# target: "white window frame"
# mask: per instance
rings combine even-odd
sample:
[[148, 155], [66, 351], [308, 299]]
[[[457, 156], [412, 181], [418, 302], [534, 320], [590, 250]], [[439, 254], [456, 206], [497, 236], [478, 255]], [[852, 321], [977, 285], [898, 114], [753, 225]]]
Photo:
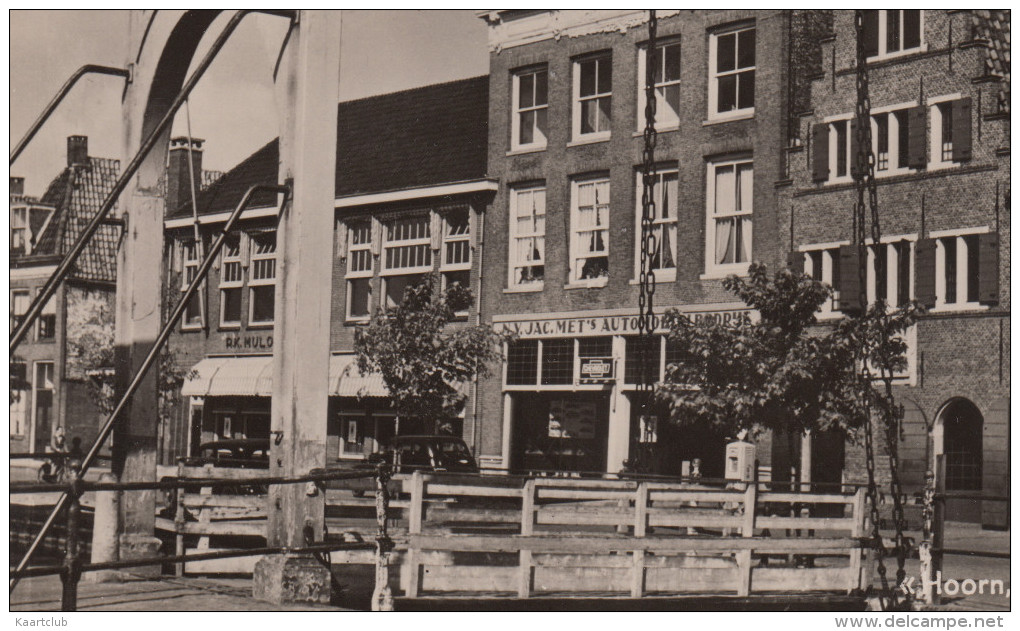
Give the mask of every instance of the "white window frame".
[[822, 268], [820, 272], [821, 281], [834, 289], [831, 298], [822, 304], [816, 314], [817, 319], [837, 318], [842, 316], [842, 312], [835, 307], [839, 304], [839, 292], [835, 287], [834, 268], [835, 270], [834, 257], [838, 257], [838, 248], [843, 245], [849, 245], [849, 242], [835, 242], [831, 243], [822, 243], [802, 246], [797, 250], [803, 254], [804, 274], [814, 277], [814, 260], [811, 255], [816, 252], [821, 252], [821, 262]]
[[[718, 37], [734, 34], [737, 38], [739, 46], [739, 32], [757, 29], [757, 24], [742, 24], [726, 29], [709, 33], [709, 61], [708, 72], [709, 76], [708, 109], [708, 121], [720, 121], [753, 117], [755, 110], [754, 106], [721, 112], [718, 111], [719, 99], [719, 77], [737, 75], [749, 72], [756, 73], [757, 63], [757, 55], [755, 50], [755, 65], [746, 67], [740, 67], [730, 71], [718, 72]], [[739, 102], [739, 80], [737, 102]], [[755, 38], [757, 47], [757, 32]]]
[[[244, 281], [243, 238], [243, 233], [236, 233], [238, 246], [235, 254], [230, 253], [226, 240], [221, 253], [219, 286], [220, 294], [219, 327], [224, 329], [239, 328], [241, 324], [241, 312], [239, 311], [237, 320], [225, 320], [225, 303], [224, 296], [227, 290], [236, 290], [243, 292]], [[237, 269], [237, 280], [227, 280], [227, 268]]]
[[[655, 268], [654, 273], [656, 283], [675, 281], [678, 262], [677, 258], [679, 201], [677, 197], [679, 193], [679, 173], [678, 168], [670, 167], [661, 167], [656, 169], [656, 185], [655, 190], [660, 193], [656, 197], [656, 211], [659, 216], [653, 219], [653, 228], [657, 233], [657, 239], [661, 240], [663, 233], [671, 229], [673, 236], [672, 240], [673, 252], [673, 268]], [[639, 171], [636, 175], [635, 197], [636, 201], [635, 216], [634, 282], [639, 282], [641, 263], [642, 218], [643, 212], [642, 200], [643, 192], [643, 174]], [[673, 210], [673, 216], [669, 219], [663, 219], [661, 215], [661, 184], [665, 175], [674, 175], [677, 189], [676, 194], [667, 198]]]
[[[15, 250], [14, 237], [16, 232], [22, 233], [24, 255], [30, 255], [38, 237], [44, 233], [54, 214], [54, 209], [44, 206], [22, 205], [10, 207], [10, 250]], [[42, 223], [37, 234], [32, 229], [32, 211], [43, 211], [47, 213], [46, 219]], [[15, 216], [20, 213], [23, 217], [21, 226], [16, 228]]]
[[[705, 258], [705, 272], [702, 276], [703, 279], [722, 278], [731, 274], [745, 275], [751, 263], [754, 259], [753, 238], [754, 211], [753, 206], [753, 190], [754, 162], [751, 157], [721, 160], [707, 163], [706, 225]], [[736, 176], [739, 166], [745, 164], [751, 164], [752, 183], [751, 208], [717, 215], [714, 208], [716, 199], [716, 169], [732, 166], [734, 170], [734, 182], [736, 186]], [[750, 217], [750, 240], [752, 245], [747, 262], [715, 264], [716, 230], [717, 221], [736, 217]]]
[[[885, 299], [886, 305], [892, 308], [903, 306], [898, 303], [899, 287], [898, 271], [899, 267], [899, 254], [895, 246], [901, 242], [905, 241], [909, 243], [908, 283], [909, 281], [908, 300], [913, 300], [915, 296], [915, 248], [918, 234], [883, 236], [879, 245], [886, 250], [886, 294]], [[876, 259], [875, 243], [869, 239], [867, 243], [867, 256], [866, 277], [867, 287], [866, 296], [869, 305], [875, 303], [877, 296], [877, 288], [875, 263]]]
[[[56, 338], [56, 295], [49, 298], [42, 308], [37, 319], [36, 326], [36, 331], [37, 341], [54, 341]], [[54, 320], [53, 334], [49, 336], [43, 336], [43, 316], [53, 316]]]
[[[583, 259], [606, 257], [607, 266], [611, 263], [609, 246], [610, 238], [611, 192], [610, 178], [606, 176], [593, 178], [577, 179], [571, 181], [571, 200], [569, 279], [568, 286], [600, 287], [606, 285], [610, 271], [608, 267], [605, 275], [584, 280], [580, 276], [584, 268], [578, 262]], [[594, 185], [592, 206], [597, 218], [604, 216], [604, 220], [601, 226], [582, 226], [580, 222], [581, 214], [580, 198], [581, 188]], [[603, 250], [583, 251], [584, 238], [581, 236], [599, 232], [603, 232]], [[605, 191], [605, 201], [597, 197], [601, 186]]]
[[[871, 109], [872, 146], [876, 161], [875, 174], [877, 178], [894, 176], [914, 173], [916, 169], [911, 168], [906, 164], [899, 164], [900, 147], [899, 142], [899, 120], [895, 113], [907, 111], [917, 106], [916, 100], [877, 108]], [[883, 170], [878, 170], [878, 126], [876, 118], [879, 114], [887, 116], [888, 122], [889, 145], [888, 150], [890, 167]], [[895, 161], [896, 167], [891, 166]]]
[[[852, 182], [853, 157], [852, 153], [851, 122], [855, 116], [851, 114], [842, 114], [828, 117], [823, 120], [828, 124], [829, 141], [828, 146], [828, 161], [829, 167], [827, 184], [843, 184]], [[837, 125], [846, 125], [846, 174], [837, 176], [837, 159], [839, 155], [839, 149]]]
[[[902, 48], [897, 51], [890, 52], [887, 50], [888, 16], [888, 10], [879, 10], [878, 21], [878, 54], [868, 57], [868, 61], [879, 61], [927, 51], [927, 46], [925, 38], [925, 11], [920, 9], [919, 24], [919, 47], [906, 49]], [[901, 13], [901, 18], [899, 22], [901, 31], [900, 41], [903, 42], [903, 20]], [[893, 9], [896, 11], [901, 11], [904, 9]]]
[[[514, 187], [510, 189], [509, 244], [508, 261], [508, 289], [520, 291], [541, 291], [544, 287], [545, 247], [545, 225], [547, 216], [546, 199], [547, 188], [544, 183], [539, 185]], [[534, 230], [528, 232], [521, 232], [519, 222], [520, 199], [526, 195], [532, 202], [529, 216]], [[519, 282], [517, 271], [527, 267], [536, 267], [539, 263], [543, 268], [543, 279]], [[539, 250], [536, 246], [540, 240], [541, 245], [540, 258], [533, 260], [521, 260], [519, 256], [521, 243], [530, 243], [532, 252]], [[541, 193], [541, 212], [535, 202], [539, 193]], [[541, 217], [541, 231], [535, 227], [539, 222], [538, 217]]]
[[[26, 433], [26, 426], [29, 420], [29, 408], [28, 406], [30, 389], [20, 388], [16, 390], [12, 389], [12, 399], [14, 392], [18, 393], [16, 400], [11, 401], [9, 407], [9, 435], [13, 437], [23, 437]], [[28, 362], [24, 361], [19, 361], [19, 363], [25, 366], [25, 383], [30, 385], [28, 371]]]
[[[272, 235], [276, 238], [273, 230], [249, 234], [249, 276], [248, 280], [249, 294], [248, 327], [273, 326], [275, 319], [275, 298], [274, 302], [274, 316], [268, 320], [254, 320], [255, 300], [255, 287], [275, 286], [276, 282], [278, 267], [276, 259], [278, 248], [278, 242], [274, 240], [274, 244], [271, 252], [258, 252], [258, 242], [260, 237]], [[261, 261], [272, 261], [272, 277], [256, 278], [256, 269]]]
[[929, 98], [926, 102], [928, 109], [930, 124], [930, 143], [927, 170], [934, 170], [958, 167], [961, 163], [943, 159], [943, 140], [942, 127], [943, 117], [941, 106], [946, 105], [951, 109], [951, 103], [962, 98], [960, 93]]
[[[448, 273], [455, 272], [469, 272], [469, 289], [470, 285], [470, 272], [472, 268], [473, 256], [472, 235], [474, 231], [474, 214], [469, 206], [460, 207], [448, 209], [442, 212], [441, 222], [442, 238], [441, 242], [439, 271], [441, 276], [444, 290], [448, 288]], [[447, 263], [448, 245], [462, 243], [467, 253], [467, 261], [458, 263]], [[467, 220], [467, 232], [462, 234], [452, 234], [451, 214], [463, 211]], [[470, 309], [465, 309], [455, 312], [459, 316], [466, 316]]]
[[[347, 248], [346, 252], [347, 260], [345, 276], [346, 288], [345, 321], [368, 321], [371, 316], [372, 292], [371, 282], [369, 282], [369, 294], [368, 298], [369, 314], [363, 315], [353, 315], [351, 311], [354, 281], [370, 279], [374, 276], [375, 265], [374, 248], [376, 232], [373, 219], [365, 218], [348, 222], [346, 230]], [[368, 231], [368, 240], [362, 243], [355, 243], [356, 226], [366, 226]], [[368, 262], [368, 269], [358, 270], [353, 269], [355, 257], [364, 252]]]
[[[666, 100], [664, 94], [666, 89], [674, 86], [681, 87], [681, 78], [667, 80], [665, 71], [666, 67], [666, 56], [665, 49], [670, 48], [680, 49], [682, 59], [681, 41], [677, 38], [661, 42], [656, 48], [657, 61], [660, 65], [662, 71], [659, 80], [655, 82], [656, 96], [656, 109], [655, 128], [660, 131], [675, 129], [679, 127], [679, 111], [667, 118], [662, 116], [664, 109], [662, 105]], [[637, 97], [637, 131], [642, 131], [645, 126], [646, 86], [647, 43], [638, 47]]]
[[[599, 66], [604, 63], [610, 63], [610, 76], [612, 77], [612, 54], [608, 52], [586, 56], [573, 61], [573, 112], [572, 137], [575, 142], [590, 142], [610, 139], [612, 124], [612, 78], [610, 79], [610, 87], [608, 92], [599, 92], [598, 78], [599, 74]], [[597, 101], [605, 98], [610, 99], [609, 129], [599, 129], [593, 132], [582, 133], [582, 101]], [[582, 97], [580, 93], [581, 87], [581, 66], [588, 63], [596, 63], [595, 76], [596, 90], [594, 94]]]
[[[27, 312], [28, 308], [31, 303], [31, 292], [27, 289], [12, 289], [10, 292], [10, 324], [12, 332], [24, 317]], [[24, 298], [23, 310], [19, 313], [17, 306], [20, 298]]]
[[[381, 252], [380, 275], [382, 279], [382, 288], [380, 294], [380, 303], [383, 309], [387, 309], [388, 282], [390, 277], [399, 276], [410, 276], [428, 274], [434, 269], [434, 254], [432, 250], [433, 241], [432, 236], [436, 225], [429, 212], [408, 214], [392, 217], [382, 222], [381, 231]], [[428, 248], [429, 264], [410, 267], [387, 267], [387, 252], [392, 248], [397, 248], [423, 245]], [[389, 240], [387, 236], [389, 224], [412, 218], [424, 218], [428, 231], [425, 236], [409, 239]]]
[[[966, 301], [969, 270], [968, 259], [968, 248], [965, 237], [989, 233], [988, 226], [984, 227], [957, 230], [931, 231], [928, 236], [936, 240], [935, 274], [936, 302], [933, 311], [964, 311], [987, 310], [989, 306], [976, 301]], [[956, 292], [957, 300], [951, 303], [945, 302], [946, 292], [945, 272], [946, 262], [945, 239], [956, 239]]]
[[[181, 241], [181, 285], [180, 290], [182, 295], [185, 293], [190, 283], [197, 273], [201, 262], [199, 255], [199, 243], [192, 238], [186, 238]], [[204, 305], [200, 295], [197, 291], [191, 298], [198, 302], [199, 315], [198, 322], [191, 322], [187, 320], [187, 308], [182, 315], [181, 322], [181, 330], [202, 330], [205, 319]]]
[[[38, 421], [39, 399], [38, 392], [42, 390], [48, 390], [52, 393], [51, 398], [51, 413], [55, 418], [56, 412], [56, 383], [55, 362], [52, 360], [41, 360], [32, 362], [32, 390], [31, 415], [29, 431], [30, 439], [30, 444], [34, 446]], [[39, 388], [39, 369], [48, 365], [51, 372], [51, 388]]]
[[[548, 139], [546, 135], [540, 131], [538, 123], [539, 111], [544, 109], [546, 113], [546, 131], [548, 131], [548, 70], [546, 66], [523, 69], [513, 72], [512, 87], [513, 111], [511, 125], [511, 149], [515, 151], [520, 150], [538, 150], [546, 148]], [[543, 73], [546, 75], [546, 102], [542, 104], [535, 103], [527, 107], [520, 107], [520, 81], [523, 76], [532, 75], [536, 78], [533, 83], [534, 96], [537, 101], [537, 85], [538, 75]], [[530, 143], [520, 143], [521, 121], [522, 115], [528, 112], [535, 112], [534, 131], [534, 141]]]

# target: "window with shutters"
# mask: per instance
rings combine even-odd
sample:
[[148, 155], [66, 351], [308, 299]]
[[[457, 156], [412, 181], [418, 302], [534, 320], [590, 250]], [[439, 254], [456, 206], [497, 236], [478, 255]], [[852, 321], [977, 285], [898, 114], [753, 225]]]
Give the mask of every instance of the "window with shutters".
[[708, 166], [707, 217], [706, 238], [706, 277], [717, 277], [735, 273], [740, 274], [746, 272], [752, 258], [753, 228], [753, 162], [745, 160], [712, 162]]
[[838, 316], [840, 268], [839, 244], [820, 244], [815, 245], [803, 246], [801, 250], [793, 253], [791, 264], [792, 270], [796, 273], [800, 272], [809, 276], [816, 281], [824, 283], [833, 288], [833, 295], [820, 308], [817, 314], [819, 318]]
[[928, 100], [931, 122], [931, 143], [928, 167], [929, 170], [952, 167], [971, 159], [971, 98], [942, 97]]
[[710, 120], [747, 117], [754, 114], [755, 73], [756, 69], [756, 30], [754, 26], [746, 26], [709, 34], [709, 92], [708, 99]]
[[[674, 169], [660, 169], [656, 175], [652, 195], [655, 204], [651, 230], [654, 237], [655, 246], [651, 254], [651, 268], [655, 273], [655, 282], [669, 282], [675, 280], [676, 273], [678, 189], [678, 171]], [[635, 272], [635, 279], [639, 277], [641, 265], [643, 207], [642, 203], [643, 189], [643, 176], [638, 172], [636, 181]]]
[[394, 308], [401, 304], [406, 289], [419, 283], [425, 275], [432, 271], [431, 220], [429, 213], [425, 213], [396, 218], [385, 222], [383, 226], [383, 250], [381, 274], [383, 278], [383, 296], [385, 308]]
[[[679, 123], [680, 93], [680, 43], [676, 41], [658, 42], [653, 55], [653, 69], [656, 103], [655, 122], [656, 128], [661, 129], [676, 127]], [[643, 130], [645, 125], [646, 83], [646, 72], [648, 51], [646, 46], [638, 49], [638, 70], [637, 77], [638, 101], [636, 122], [638, 130]]]
[[597, 140], [609, 138], [611, 129], [612, 85], [612, 57], [608, 53], [577, 60], [574, 64], [573, 87], [574, 92], [573, 123], [573, 140]]
[[[917, 107], [913, 102], [872, 109], [871, 122], [872, 150], [875, 157], [875, 177], [885, 177], [905, 174], [916, 168], [922, 168], [928, 163], [925, 151], [926, 133], [925, 107]], [[815, 124], [813, 135], [812, 179], [817, 182], [844, 184], [852, 181], [857, 154], [856, 121], [851, 113], [829, 117], [824, 123]]]
[[872, 144], [875, 157], [875, 177], [898, 175], [909, 172], [911, 143], [909, 110], [916, 104], [910, 103], [886, 108], [875, 108], [872, 115]]
[[540, 149], [546, 147], [547, 131], [548, 97], [548, 72], [546, 67], [519, 71], [513, 74], [514, 114], [512, 118], [512, 137], [511, 148], [515, 150]]
[[570, 258], [570, 283], [594, 286], [601, 286], [606, 283], [609, 273], [609, 232], [610, 182], [608, 177], [572, 182], [572, 198]]
[[960, 234], [933, 233], [935, 247], [934, 292], [934, 308], [946, 310], [977, 309], [997, 301], [998, 283], [998, 235], [986, 232], [972, 233]]
[[241, 249], [241, 237], [239, 233], [230, 233], [225, 239], [221, 253], [221, 263], [219, 287], [220, 295], [220, 328], [237, 328], [241, 325], [242, 297], [244, 278], [243, 263]]
[[510, 192], [509, 250], [509, 285], [510, 289], [541, 290], [544, 283], [546, 190], [544, 186], [512, 188]]
[[367, 320], [371, 314], [371, 287], [373, 272], [373, 227], [370, 219], [349, 222], [347, 229], [347, 267], [345, 276], [347, 287], [346, 319], [351, 320]]
[[892, 10], [864, 10], [864, 24], [865, 51], [869, 59], [893, 57], [905, 54], [921, 52], [924, 48], [923, 10], [896, 9]]
[[828, 178], [828, 183], [843, 183], [851, 180], [850, 166], [852, 158], [851, 149], [856, 147], [856, 142], [853, 136], [856, 128], [849, 116], [845, 118], [829, 122], [828, 155], [828, 163], [829, 167]]
[[250, 310], [249, 325], [272, 324], [275, 316], [276, 248], [277, 244], [275, 231], [270, 231], [250, 234], [250, 277], [249, 281], [250, 299]]
[[[915, 238], [911, 237], [888, 237], [880, 246], [868, 245], [867, 296], [869, 305], [881, 297], [889, 307], [903, 306], [913, 298], [913, 242]], [[878, 274], [880, 264], [885, 274]]]

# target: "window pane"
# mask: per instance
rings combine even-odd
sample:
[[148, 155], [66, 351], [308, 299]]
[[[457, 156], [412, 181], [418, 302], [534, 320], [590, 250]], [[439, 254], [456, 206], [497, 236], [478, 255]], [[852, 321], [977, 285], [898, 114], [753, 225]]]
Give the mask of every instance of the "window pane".
[[365, 278], [348, 281], [350, 306], [350, 317], [366, 317], [370, 315], [371, 293], [371, 279]]
[[635, 384], [643, 382], [643, 365], [641, 361], [641, 351], [644, 346], [646, 360], [650, 363], [649, 374], [653, 382], [659, 379], [660, 348], [661, 338], [657, 337], [650, 339], [629, 336], [625, 338], [626, 347], [624, 383]]
[[657, 90], [657, 102], [656, 121], [674, 121], [678, 119], [679, 115], [680, 93], [680, 84], [673, 84]]
[[578, 353], [580, 357], [607, 357], [612, 355], [612, 337], [588, 337], [579, 339]]
[[597, 100], [589, 100], [581, 103], [581, 134], [594, 133], [597, 129], [598, 121], [597, 104]]
[[887, 43], [887, 52], [894, 52], [901, 50], [900, 39], [900, 16], [901, 10], [886, 10], [887, 22]]
[[736, 59], [735, 53], [736, 41], [736, 34], [730, 33], [717, 37], [717, 72], [723, 72], [730, 71], [735, 69]]
[[897, 166], [900, 168], [906, 168], [909, 163], [909, 127], [907, 110], [901, 110], [894, 113], [896, 119], [898, 130], [898, 149]]
[[534, 140], [531, 142], [536, 142], [545, 143], [547, 136], [547, 114], [548, 110], [543, 108], [535, 111], [536, 116]]
[[887, 170], [889, 167], [889, 114], [880, 114], [874, 117], [877, 132], [876, 147], [876, 168], [879, 170]]
[[408, 275], [404, 276], [394, 276], [385, 278], [386, 290], [386, 307], [391, 308], [399, 306], [402, 302], [407, 288], [415, 286], [423, 279], [423, 275]]
[[977, 302], [979, 298], [979, 288], [978, 284], [979, 272], [979, 241], [977, 235], [970, 235], [963, 238], [967, 249], [967, 274], [966, 285], [967, 296], [966, 300], [969, 302]]
[[236, 323], [240, 321], [241, 307], [241, 288], [233, 288], [221, 290], [222, 312], [222, 316], [221, 321], [225, 323]]
[[567, 385], [573, 383], [574, 340], [570, 339], [543, 340], [542, 361], [542, 385]]
[[754, 106], [755, 76], [754, 70], [742, 73], [738, 75], [739, 86], [738, 91], [738, 101], [737, 105], [738, 109], [750, 108]]
[[738, 198], [736, 207], [738, 211], [745, 212], [750, 212], [753, 208], [753, 168], [751, 164], [746, 163], [738, 165], [737, 181], [737, 190]]
[[738, 67], [743, 68], [750, 67], [755, 65], [755, 47], [756, 33], [755, 29], [750, 29], [739, 32], [738, 37]]
[[733, 75], [729, 75], [718, 78], [718, 97], [717, 112], [726, 112], [731, 111], [737, 108], [737, 76]]
[[734, 219], [716, 220], [716, 227], [715, 262], [718, 264], [729, 264], [737, 262], [737, 239], [735, 223]]
[[832, 124], [836, 132], [836, 175], [839, 177], [845, 176], [847, 172], [848, 149], [847, 145], [848, 139], [847, 129], [848, 125], [847, 121], [839, 121]]
[[536, 85], [535, 87], [536, 95], [534, 100], [536, 105], [546, 105], [548, 102], [548, 86], [547, 71], [543, 70], [535, 73], [535, 79]]
[[596, 60], [590, 60], [579, 63], [580, 81], [580, 96], [590, 96], [596, 93]]
[[920, 10], [903, 10], [903, 41], [904, 49], [916, 48], [920, 46], [921, 38], [921, 25]]
[[946, 303], [955, 303], [957, 300], [957, 283], [956, 279], [957, 271], [957, 241], [955, 237], [951, 237], [942, 240], [944, 248], [945, 262], [944, 268], [945, 300]]
[[529, 74], [520, 75], [519, 80], [519, 107], [524, 108], [534, 106], [535, 74]]
[[598, 129], [600, 131], [609, 131], [611, 128], [611, 97], [604, 97], [599, 99], [598, 100], [598, 110], [599, 114]]
[[252, 287], [251, 295], [252, 303], [252, 322], [271, 322], [274, 318], [275, 290], [275, 286], [271, 285], [260, 286]]
[[520, 113], [520, 122], [518, 144], [529, 144], [534, 142], [534, 132], [536, 111], [526, 111]]
[[735, 209], [735, 189], [734, 182], [735, 180], [734, 165], [718, 166], [715, 170], [715, 214], [731, 214]]
[[665, 47], [665, 81], [676, 81], [680, 79], [680, 44], [674, 44]]
[[518, 340], [508, 344], [506, 364], [507, 370], [507, 385], [533, 385], [537, 383], [538, 353], [538, 340]]
[[597, 88], [599, 93], [608, 93], [612, 91], [612, 65], [611, 58], [608, 57], [597, 60], [598, 76], [598, 84]]

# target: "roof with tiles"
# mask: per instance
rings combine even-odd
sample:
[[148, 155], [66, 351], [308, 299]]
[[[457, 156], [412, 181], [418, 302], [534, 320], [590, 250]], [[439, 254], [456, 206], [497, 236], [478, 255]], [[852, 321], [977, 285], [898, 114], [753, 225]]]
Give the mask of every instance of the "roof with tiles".
[[[480, 179], [486, 176], [488, 97], [488, 76], [482, 76], [341, 103], [338, 107], [337, 171], [335, 184], [337, 196], [383, 192]], [[279, 156], [278, 140], [273, 140], [224, 175], [199, 196], [199, 210], [202, 214], [232, 210], [250, 186], [257, 184], [272, 184], [277, 181]], [[275, 194], [265, 194], [254, 198], [252, 206], [266, 206], [275, 204]], [[192, 212], [189, 204], [170, 212], [171, 217], [187, 216]]]
[[[119, 160], [89, 157], [88, 163], [68, 167], [52, 180], [40, 200], [41, 204], [52, 206], [55, 210], [45, 230], [34, 245], [31, 256], [23, 257], [26, 262], [37, 257], [61, 256], [67, 253], [88, 224], [97, 214], [116, 181], [119, 174]], [[95, 281], [114, 282], [116, 278], [116, 253], [119, 230], [116, 226], [103, 225], [85, 248], [71, 273], [72, 278]]]
[[1010, 10], [989, 10], [971, 10], [974, 38], [988, 41], [987, 55], [985, 62], [985, 74], [1001, 77], [998, 96], [998, 109], [1000, 113], [1009, 114], [1010, 107]]

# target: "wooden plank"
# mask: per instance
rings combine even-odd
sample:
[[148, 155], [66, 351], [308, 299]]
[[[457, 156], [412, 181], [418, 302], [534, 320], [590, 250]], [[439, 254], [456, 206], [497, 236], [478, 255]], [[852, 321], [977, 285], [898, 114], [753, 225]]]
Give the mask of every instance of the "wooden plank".
[[658, 526], [687, 527], [708, 529], [723, 528], [740, 528], [743, 524], [743, 517], [739, 515], [727, 516], [720, 516], [674, 513], [660, 513], [650, 509], [649, 514], [649, 526]]
[[736, 558], [738, 569], [737, 595], [747, 597], [750, 593], [751, 589], [752, 567], [752, 557], [751, 550], [742, 550], [736, 554]]
[[752, 483], [747, 486], [743, 499], [743, 507], [744, 513], [741, 528], [741, 533], [743, 537], [750, 537], [754, 536], [756, 513], [757, 515], [757, 485]]
[[647, 484], [640, 484], [636, 492], [634, 516], [634, 537], [644, 537], [646, 533], [646, 529], [648, 520], [648, 508], [649, 490]]
[[532, 588], [533, 568], [532, 561], [532, 552], [523, 548], [519, 553], [518, 582], [517, 590], [519, 598], [529, 598], [531, 594]]
[[259, 495], [205, 495], [185, 494], [183, 504], [187, 507], [191, 508], [214, 507], [226, 508], [265, 509], [267, 497]]
[[844, 530], [850, 532], [855, 529], [855, 520], [851, 518], [822, 518], [769, 516], [757, 518], [757, 527], [762, 528], [816, 530]]
[[727, 568], [698, 569], [694, 568], [677, 569], [669, 568], [646, 568], [645, 590], [646, 594], [651, 594], [664, 592], [675, 593], [733, 593], [737, 579], [737, 567]]
[[622, 595], [629, 595], [632, 589], [633, 575], [631, 568], [597, 568], [593, 567], [575, 568], [549, 567], [536, 567], [535, 572], [534, 592], [538, 594], [552, 592], [563, 592], [576, 594], [588, 592], [616, 592]]
[[[518, 593], [518, 568], [511, 566], [465, 566], [431, 566], [426, 568], [421, 577], [420, 592], [447, 592], [451, 591], [486, 592], [501, 592]], [[419, 592], [411, 594], [409, 589], [408, 597], [417, 597]], [[412, 574], [412, 584], [415, 577]]]
[[433, 524], [447, 522], [477, 522], [490, 523], [517, 524], [521, 516], [519, 511], [512, 509], [488, 509], [444, 507], [428, 509], [428, 523]]
[[[854, 497], [853, 512], [854, 527], [850, 535], [856, 538], [864, 536], [866, 523], [865, 509], [866, 503], [866, 492], [863, 487], [858, 489]], [[851, 591], [863, 587], [862, 573], [863, 565], [862, 551], [859, 547], [850, 551], [849, 560], [850, 574], [848, 578], [847, 590]]]
[[[188, 561], [186, 564], [186, 570], [188, 574], [253, 574], [255, 565], [262, 556], [246, 556], [244, 557], [233, 557], [221, 559], [194, 561]], [[196, 554], [199, 551], [191, 551]]]
[[812, 568], [808, 569], [780, 568], [756, 568], [752, 570], [753, 580], [756, 592], [771, 591], [784, 591], [788, 592], [809, 591], [825, 591], [844, 590], [849, 578], [850, 568], [846, 567], [838, 568]]
[[521, 497], [521, 489], [513, 488], [482, 486], [446, 484], [431, 482], [427, 486], [427, 493], [430, 495], [450, 495], [480, 497]]
[[616, 552], [625, 553], [638, 549], [660, 552], [734, 552], [745, 549], [750, 549], [763, 554], [795, 553], [828, 554], [844, 554], [861, 544], [851, 538], [767, 538], [651, 537], [639, 539], [614, 535], [598, 536], [571, 536], [558, 533], [549, 535], [495, 537], [483, 535], [443, 534], [425, 534], [409, 535], [409, 544], [412, 548], [427, 550], [507, 552], [517, 552], [522, 549], [530, 549], [534, 553], [603, 553]]
[[[187, 522], [181, 531], [185, 534], [196, 534], [201, 536], [199, 546], [195, 549], [209, 550], [208, 535], [238, 536], [253, 536], [266, 537], [267, 522], [264, 520], [255, 522], [248, 521], [206, 522]], [[205, 539], [204, 546], [201, 539]]]
[[269, 471], [262, 469], [250, 469], [217, 467], [202, 467], [184, 466], [179, 474], [181, 478], [201, 480], [249, 480], [267, 476]]
[[641, 598], [644, 594], [645, 555], [645, 550], [635, 550], [632, 554], [632, 560], [631, 597], [636, 598]]
[[743, 501], [743, 494], [739, 492], [723, 491], [676, 491], [658, 490], [651, 488], [649, 498], [653, 503], [666, 502], [678, 502], [687, 503], [691, 502], [717, 504]]
[[[632, 555], [622, 554], [533, 554], [533, 564], [537, 567], [595, 567], [629, 569], [634, 565]], [[733, 557], [726, 552], [711, 556], [694, 556], [686, 554], [667, 556], [650, 554], [644, 557], [644, 568], [730, 568], [734, 566]]]
[[854, 495], [811, 493], [803, 493], [773, 492], [767, 491], [760, 494], [759, 498], [759, 502], [789, 503], [804, 503], [851, 504], [854, 502]]
[[422, 576], [422, 567], [418, 558], [418, 549], [412, 546], [407, 552], [405, 559], [405, 569], [407, 584], [405, 591], [405, 596], [409, 598], [414, 598], [418, 597]]
[[633, 518], [631, 511], [622, 512], [617, 509], [600, 513], [586, 513], [575, 511], [540, 508], [536, 512], [536, 523], [546, 525], [592, 525], [615, 526], [624, 521], [628, 521]]
[[617, 489], [573, 489], [551, 488], [540, 487], [537, 494], [540, 499], [568, 499], [579, 500], [592, 499], [609, 500], [630, 499], [633, 494], [633, 490]]
[[535, 522], [535, 489], [536, 485], [534, 480], [528, 480], [525, 484], [521, 491], [522, 502], [521, 517], [521, 534], [527, 536], [532, 536]]
[[411, 500], [408, 531], [411, 534], [421, 533], [423, 514], [424, 482], [421, 471], [416, 471], [412, 476], [411, 481]]
[[568, 489], [608, 489], [624, 491], [634, 491], [637, 487], [639, 482], [632, 480], [610, 480], [600, 479], [596, 480], [586, 479], [556, 478], [544, 478], [540, 477], [534, 479], [537, 487], [544, 488], [551, 488], [556, 487]]

